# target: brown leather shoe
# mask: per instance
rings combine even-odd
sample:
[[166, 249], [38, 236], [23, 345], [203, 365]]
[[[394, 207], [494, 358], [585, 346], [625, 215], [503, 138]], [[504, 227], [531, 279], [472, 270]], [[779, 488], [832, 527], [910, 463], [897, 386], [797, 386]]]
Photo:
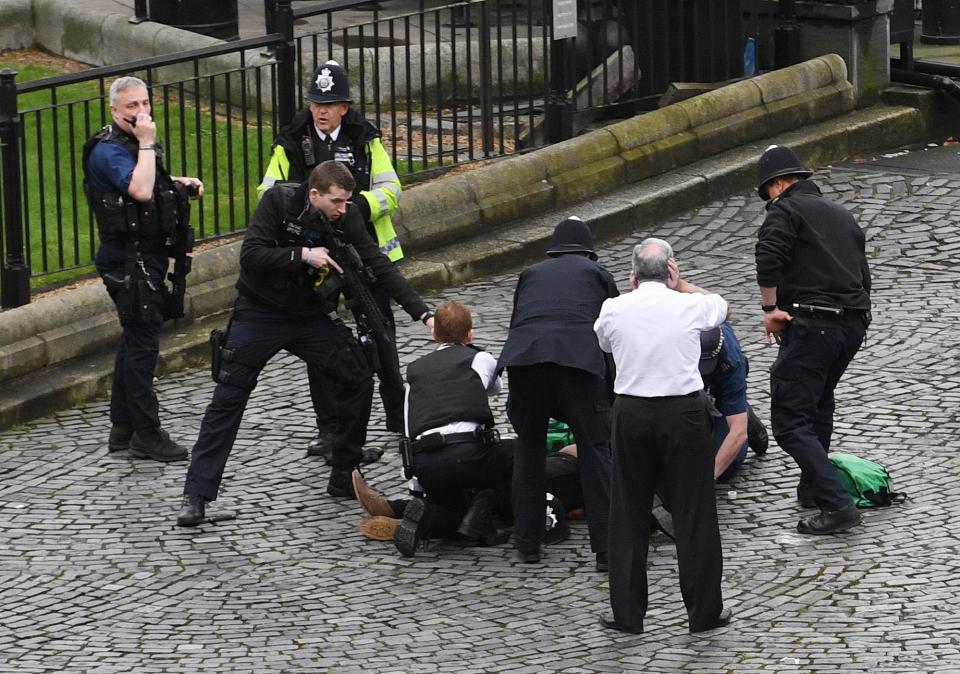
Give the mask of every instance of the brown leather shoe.
[[381, 541], [392, 541], [401, 520], [397, 518], [381, 516], [374, 516], [361, 519], [358, 525], [358, 529], [362, 535], [369, 539]]
[[370, 487], [365, 481], [361, 473], [355, 469], [352, 473], [352, 485], [358, 501], [366, 514], [372, 517], [380, 516], [385, 517], [392, 518], [396, 517], [386, 497], [381, 493]]

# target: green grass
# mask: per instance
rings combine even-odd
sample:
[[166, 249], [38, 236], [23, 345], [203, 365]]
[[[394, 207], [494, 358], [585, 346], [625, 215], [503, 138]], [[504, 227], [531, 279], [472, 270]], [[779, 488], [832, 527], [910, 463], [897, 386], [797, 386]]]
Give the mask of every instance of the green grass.
[[[53, 285], [89, 274], [98, 243], [95, 225], [83, 194], [81, 161], [83, 144], [102, 124], [110, 121], [108, 102], [102, 99], [98, 81], [57, 88], [54, 98], [49, 90], [18, 95], [18, 101], [26, 153], [21, 168], [25, 189], [24, 217], [27, 227], [28, 252], [34, 289]], [[210, 80], [203, 80], [199, 105], [192, 81], [183, 88], [157, 86], [152, 89], [153, 115], [166, 152], [165, 165], [175, 175], [201, 176], [205, 183], [206, 196], [193, 204], [191, 220], [198, 238], [209, 238], [244, 229], [256, 203], [255, 189], [263, 172], [258, 147], [262, 147], [264, 163], [273, 137], [268, 118], [263, 131], [257, 129], [255, 117], [249, 114], [245, 128], [238, 116], [238, 96], [234, 94], [232, 122], [227, 120], [221, 107], [214, 122], [205, 96]], [[19, 65], [17, 81], [22, 82], [60, 74], [48, 67]], [[9, 67], [0, 60], [0, 68]]]

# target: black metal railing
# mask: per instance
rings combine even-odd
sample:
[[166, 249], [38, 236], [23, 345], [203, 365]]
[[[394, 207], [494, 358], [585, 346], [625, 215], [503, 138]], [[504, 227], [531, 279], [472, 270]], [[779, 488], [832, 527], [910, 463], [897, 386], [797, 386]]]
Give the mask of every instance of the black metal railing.
[[[165, 164], [172, 174], [195, 176], [204, 180], [207, 195], [193, 207], [192, 222], [199, 241], [227, 236], [244, 229], [255, 204], [256, 188], [281, 119], [293, 114], [293, 97], [280, 94], [276, 82], [293, 80], [289, 40], [280, 33], [13, 85], [15, 72], [4, 73], [5, 96], [0, 96], [0, 135], [3, 139], [3, 219], [5, 263], [1, 281], [4, 308], [21, 305], [29, 294], [22, 269], [27, 268], [34, 285], [47, 285], [76, 276], [77, 271], [90, 266], [97, 247], [96, 227], [83, 192], [82, 146], [87, 138], [112, 119], [109, 110], [109, 84], [118, 75], [136, 75], [145, 81], [151, 94], [152, 112], [165, 152]], [[258, 56], [267, 47], [276, 55], [268, 60]]]
[[580, 0], [574, 37], [554, 40], [552, 0], [458, 0], [451, 2], [420, 0], [414, 10], [399, 11], [389, 0], [329, 0], [293, 10], [290, 0], [264, 0], [266, 36], [15, 85], [17, 94], [0, 98], [0, 137], [3, 143], [3, 230], [0, 253], [5, 261], [1, 282], [5, 307], [22, 303], [24, 268], [35, 285], [55, 282], [63, 272], [89, 266], [96, 248], [96, 228], [82, 193], [81, 147], [86, 137], [110, 119], [106, 90], [112, 77], [138, 73], [149, 85], [160, 137], [167, 145], [167, 165], [174, 174], [196, 175], [205, 181], [207, 195], [196, 206], [192, 220], [200, 240], [229, 235], [245, 227], [275, 134], [304, 103], [304, 90], [315, 67], [332, 58], [350, 73], [356, 108], [382, 130], [385, 143], [405, 183], [472, 160], [511, 154], [567, 138], [603, 115], [621, 115], [654, 108], [670, 81], [718, 81], [742, 75], [745, 20], [742, 6], [758, 0]]

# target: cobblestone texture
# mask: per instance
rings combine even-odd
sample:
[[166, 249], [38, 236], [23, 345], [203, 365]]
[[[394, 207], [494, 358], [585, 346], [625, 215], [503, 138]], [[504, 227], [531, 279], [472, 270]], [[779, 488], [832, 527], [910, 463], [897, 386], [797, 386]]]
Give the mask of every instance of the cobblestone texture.
[[[651, 558], [651, 606], [644, 635], [619, 635], [599, 628], [596, 615], [607, 608], [607, 582], [593, 567], [582, 520], [569, 541], [551, 548], [542, 567], [517, 564], [508, 545], [483, 550], [438, 543], [407, 561], [391, 545], [364, 540], [356, 530], [359, 506], [324, 495], [328, 468], [303, 453], [312, 432], [304, 366], [288, 355], [274, 360], [261, 377], [231, 457], [221, 498], [210, 511], [236, 509], [238, 520], [186, 531], [173, 525], [186, 468], [106, 455], [107, 403], [97, 401], [0, 434], [0, 672], [459, 672], [877, 672], [960, 671], [958, 420], [956, 254], [960, 248], [959, 175], [904, 174], [865, 166], [830, 167], [818, 176], [826, 191], [854, 210], [866, 232], [874, 277], [875, 323], [838, 391], [839, 408], [834, 447], [884, 462], [911, 500], [899, 507], [865, 512], [865, 525], [848, 536], [802, 538], [793, 528], [801, 512], [792, 495], [798, 469], [775, 445], [764, 459], [751, 456], [737, 481], [716, 490], [725, 551], [725, 598], [736, 614], [730, 629], [689, 636], [676, 579], [675, 550], [666, 539], [655, 537]], [[630, 246], [651, 232], [674, 242], [686, 279], [722, 292], [735, 306], [734, 324], [751, 359], [750, 398], [764, 420], [768, 418], [766, 371], [776, 351], [764, 344], [751, 252], [762, 209], [753, 195], [741, 194], [658, 225], [602, 250], [601, 258], [626, 287]], [[164, 424], [185, 444], [193, 443], [213, 386], [206, 371], [187, 371], [158, 382]], [[498, 354], [509, 317], [515, 273], [443, 292], [474, 307], [477, 342]], [[390, 448], [384, 460], [367, 471], [372, 483], [397, 490], [399, 460], [390, 435], [374, 429], [370, 441]], [[421, 326], [402, 326], [399, 338], [404, 363], [431, 349]], [[372, 428], [383, 426], [378, 401]], [[504, 419], [502, 395], [495, 410]]]

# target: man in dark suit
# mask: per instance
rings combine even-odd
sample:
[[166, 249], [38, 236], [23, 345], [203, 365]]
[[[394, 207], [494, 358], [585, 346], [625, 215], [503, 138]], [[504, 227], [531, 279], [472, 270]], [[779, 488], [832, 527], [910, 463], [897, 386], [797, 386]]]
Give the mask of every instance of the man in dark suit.
[[613, 276], [596, 262], [591, 233], [586, 223], [574, 217], [557, 224], [547, 255], [552, 258], [523, 270], [518, 281], [508, 337], [497, 366], [507, 369], [509, 383], [508, 416], [519, 437], [519, 445], [515, 455], [512, 490], [515, 525], [515, 546], [523, 562], [539, 563], [544, 534], [545, 496], [545, 459], [544, 440], [551, 417], [567, 422], [576, 437], [590, 541], [598, 570], [607, 571], [607, 532], [611, 461], [609, 443], [609, 399], [606, 381], [606, 362], [592, 328], [604, 300], [619, 295]]

